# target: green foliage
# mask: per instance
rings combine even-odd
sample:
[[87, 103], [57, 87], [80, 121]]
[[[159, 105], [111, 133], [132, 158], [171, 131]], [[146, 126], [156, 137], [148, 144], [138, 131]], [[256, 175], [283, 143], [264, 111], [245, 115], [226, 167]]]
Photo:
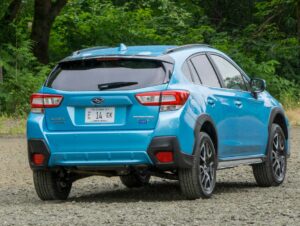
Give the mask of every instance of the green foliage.
[[25, 114], [29, 111], [29, 98], [31, 94], [39, 89], [46, 77], [49, 72], [49, 66], [42, 66], [38, 64], [36, 60], [31, 51], [31, 41], [25, 39], [23, 35], [17, 31], [17, 35], [18, 39], [15, 45], [9, 44], [5, 44], [1, 46], [0, 53], [1, 57], [0, 61], [0, 65], [3, 69], [5, 77], [3, 83], [0, 83], [0, 112], [4, 112], [18, 116]]
[[[295, 105], [299, 105], [300, 95], [300, 85], [296, 81], [291, 79], [289, 80], [283, 76], [279, 76], [278, 72], [278, 68], [282, 69], [285, 67], [281, 65], [280, 61], [273, 59], [263, 58], [267, 60], [265, 61], [257, 60], [257, 56], [260, 52], [258, 50], [254, 53], [249, 52], [247, 45], [241, 38], [232, 39], [228, 38], [220, 38], [214, 38], [214, 46], [221, 50], [226, 52], [247, 72], [250, 77], [256, 77], [265, 79], [267, 83], [267, 90], [273, 95], [281, 102], [287, 107], [292, 107]], [[284, 48], [279, 51], [285, 51]]]
[[[55, 21], [52, 28], [49, 45], [51, 65], [78, 49], [95, 46], [115, 46], [122, 42], [128, 45], [167, 44], [177, 45], [195, 43], [207, 43], [225, 52], [237, 62], [247, 73], [251, 77], [260, 77], [266, 80], [268, 91], [282, 102], [286, 107], [292, 107], [299, 103], [300, 97], [300, 44], [297, 35], [297, 21], [296, 6], [297, 0], [225, 1], [198, 0], [194, 1], [184, 0], [127, 0], [100, 0], [70, 0]], [[31, 51], [30, 30], [33, 14], [33, 0], [24, 0], [21, 11], [13, 24], [3, 26], [4, 31], [0, 36], [0, 65], [4, 70], [4, 81], [0, 86], [0, 112], [5, 112], [11, 114], [23, 114], [28, 112], [30, 94], [38, 90], [52, 66], [42, 66], [38, 64]], [[10, 0], [4, 0], [0, 5], [0, 21]], [[11, 32], [7, 36], [6, 31]]]
[[[101, 4], [96, 4], [97, 1], [90, 0], [86, 1], [93, 7], [86, 9], [86, 4], [81, 4], [81, 0], [75, 0], [65, 7], [62, 13], [56, 20], [52, 31], [50, 43], [50, 58], [55, 59], [61, 58], [75, 50], [89, 46], [115, 46], [122, 42], [128, 45], [151, 44], [164, 44], [168, 43], [177, 44], [181, 44], [186, 34], [186, 30], [189, 29], [189, 23], [191, 19], [191, 15], [172, 1], [150, 1], [144, 4], [142, 8], [137, 8], [131, 11], [131, 4], [126, 4], [122, 6], [115, 6], [108, 2]], [[155, 8], [151, 8], [152, 3], [156, 3]]]

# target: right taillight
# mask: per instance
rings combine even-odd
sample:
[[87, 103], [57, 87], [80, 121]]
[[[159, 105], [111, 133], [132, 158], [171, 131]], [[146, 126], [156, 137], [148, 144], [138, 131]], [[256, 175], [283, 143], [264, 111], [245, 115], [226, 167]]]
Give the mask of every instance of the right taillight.
[[51, 108], [58, 107], [60, 104], [64, 96], [51, 94], [46, 94], [34, 93], [36, 94], [32, 94], [30, 99], [31, 107], [31, 112], [36, 113], [43, 113], [45, 108]]
[[151, 92], [141, 93], [136, 95], [137, 100], [143, 105], [148, 106], [160, 106], [160, 111], [170, 111], [179, 109], [184, 105], [187, 100], [189, 96], [189, 92], [184, 90], [166, 90], [168, 91], [156, 92]]

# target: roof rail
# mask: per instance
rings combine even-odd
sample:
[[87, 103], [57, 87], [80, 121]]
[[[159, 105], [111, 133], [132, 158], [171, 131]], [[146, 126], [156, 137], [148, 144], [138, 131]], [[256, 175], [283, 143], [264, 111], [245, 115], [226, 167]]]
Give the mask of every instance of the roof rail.
[[163, 53], [166, 54], [182, 50], [191, 48], [200, 47], [211, 47], [210, 45], [206, 44], [189, 44], [180, 46], [170, 49], [168, 49], [168, 50]]
[[108, 46], [95, 46], [97, 47], [92, 47], [78, 50], [73, 52], [72, 56], [73, 54], [73, 56], [76, 55], [77, 55], [83, 52], [95, 50], [109, 48]]

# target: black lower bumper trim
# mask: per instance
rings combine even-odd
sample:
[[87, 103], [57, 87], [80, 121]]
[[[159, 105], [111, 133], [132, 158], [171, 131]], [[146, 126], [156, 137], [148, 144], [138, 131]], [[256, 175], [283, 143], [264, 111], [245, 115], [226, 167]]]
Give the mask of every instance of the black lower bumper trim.
[[[147, 152], [149, 156], [154, 164], [155, 167], [162, 170], [170, 170], [180, 168], [191, 168], [193, 164], [194, 157], [193, 155], [189, 155], [182, 152], [181, 152], [179, 143], [176, 137], [174, 136], [163, 136], [161, 137], [154, 137], [151, 142], [148, 148]], [[157, 160], [155, 156], [155, 154], [160, 151], [172, 151], [173, 153], [174, 161], [170, 163], [162, 163]]]
[[[186, 154], [181, 152], [179, 142], [175, 136], [163, 136], [161, 137], [154, 137], [151, 142], [148, 148], [147, 152], [153, 163], [155, 168], [162, 170], [172, 170], [180, 168], [191, 168], [193, 164], [194, 156]], [[40, 139], [28, 139], [28, 155], [30, 167], [34, 170], [47, 169], [50, 156], [49, 150], [44, 140]], [[160, 151], [173, 151], [173, 157], [174, 161], [169, 163], [161, 163], [156, 159], [155, 154]], [[39, 153], [44, 155], [45, 159], [43, 164], [38, 166], [33, 163], [32, 158], [34, 153]]]
[[[50, 153], [46, 144], [45, 145], [45, 141], [41, 139], [29, 139], [28, 142], [28, 154], [29, 164], [32, 170], [46, 169], [48, 166], [48, 162], [50, 157]], [[35, 165], [32, 160], [33, 154], [43, 154], [45, 158], [43, 164], [39, 165]]]

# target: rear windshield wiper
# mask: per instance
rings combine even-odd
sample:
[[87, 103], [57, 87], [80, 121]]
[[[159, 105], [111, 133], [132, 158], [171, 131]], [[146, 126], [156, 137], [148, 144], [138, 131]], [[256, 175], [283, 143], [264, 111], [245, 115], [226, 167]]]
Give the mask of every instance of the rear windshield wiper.
[[108, 83], [98, 84], [98, 89], [101, 90], [112, 89], [122, 87], [134, 85], [136, 85], [139, 83], [137, 82], [111, 82], [113, 83]]

